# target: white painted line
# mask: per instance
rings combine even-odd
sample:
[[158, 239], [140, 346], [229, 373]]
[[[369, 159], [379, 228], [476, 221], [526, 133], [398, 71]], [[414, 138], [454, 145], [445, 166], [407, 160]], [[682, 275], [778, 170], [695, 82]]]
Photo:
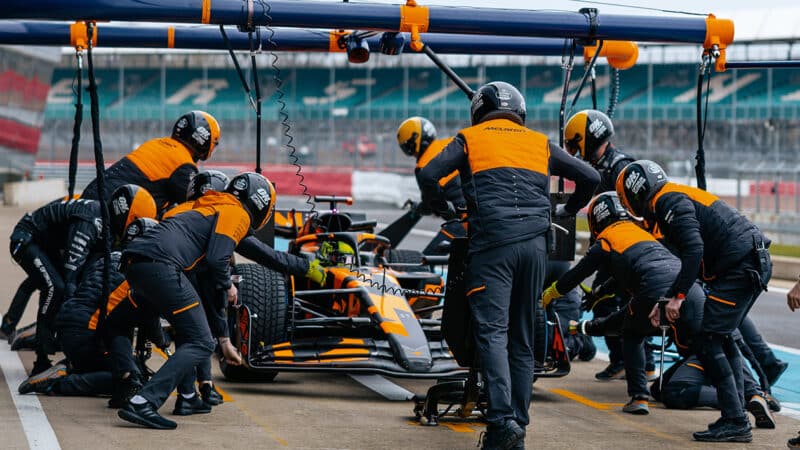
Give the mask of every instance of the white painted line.
[[786, 352], [795, 355], [800, 355], [800, 349], [774, 344], [767, 342], [767, 343], [771, 348]]
[[796, 420], [800, 420], [800, 404], [796, 403], [781, 403], [781, 410], [779, 414], [792, 418]]
[[28, 377], [22, 364], [16, 352], [12, 352], [7, 342], [3, 341], [0, 344], [0, 365], [8, 388], [14, 403], [30, 448], [35, 449], [61, 449], [60, 445], [41, 405], [37, 396], [32, 394], [22, 395], [18, 394], [17, 387]]
[[776, 286], [770, 286], [772, 285], [768, 286], [769, 292], [773, 292], [781, 294], [788, 294], [789, 290], [789, 289]]

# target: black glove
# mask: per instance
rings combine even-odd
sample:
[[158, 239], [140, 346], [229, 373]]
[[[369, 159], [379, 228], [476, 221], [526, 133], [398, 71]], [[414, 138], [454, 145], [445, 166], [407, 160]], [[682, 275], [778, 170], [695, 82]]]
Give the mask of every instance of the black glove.
[[453, 203], [449, 201], [446, 201], [441, 204], [436, 211], [435, 211], [437, 215], [446, 220], [451, 220], [459, 217], [455, 207]]
[[416, 215], [421, 216], [431, 215], [433, 212], [430, 207], [423, 203], [424, 202], [414, 203], [411, 209], [415, 212]]

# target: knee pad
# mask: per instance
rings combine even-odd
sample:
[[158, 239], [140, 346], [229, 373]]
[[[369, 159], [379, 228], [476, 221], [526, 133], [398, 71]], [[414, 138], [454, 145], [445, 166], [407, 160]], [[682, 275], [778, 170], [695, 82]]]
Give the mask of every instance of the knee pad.
[[663, 389], [661, 396], [662, 403], [669, 409], [690, 409], [696, 407], [697, 405], [702, 385], [698, 384], [676, 383], [668, 383]]

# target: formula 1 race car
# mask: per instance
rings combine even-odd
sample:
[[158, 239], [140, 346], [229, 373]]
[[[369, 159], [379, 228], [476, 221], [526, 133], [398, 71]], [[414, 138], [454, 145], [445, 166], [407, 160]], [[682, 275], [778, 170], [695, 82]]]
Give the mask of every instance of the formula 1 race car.
[[411, 378], [438, 378], [458, 375], [467, 372], [454, 359], [441, 333], [441, 320], [433, 316], [441, 307], [444, 285], [442, 276], [431, 271], [431, 261], [424, 261], [418, 252], [392, 250], [388, 238], [373, 234], [375, 222], [355, 221], [358, 216], [337, 211], [337, 203], [352, 203], [347, 197], [317, 196], [315, 202], [330, 202], [330, 210], [318, 213], [301, 213], [293, 211], [277, 211], [275, 235], [290, 238], [289, 253], [321, 259], [327, 275], [324, 286], [315, 285], [309, 280], [291, 277], [254, 264], [238, 264], [235, 272], [242, 277], [239, 286], [240, 306], [229, 311], [232, 338], [246, 362], [246, 367], [235, 367], [220, 363], [223, 374], [230, 380], [272, 380], [279, 371], [320, 371], [386, 375]]

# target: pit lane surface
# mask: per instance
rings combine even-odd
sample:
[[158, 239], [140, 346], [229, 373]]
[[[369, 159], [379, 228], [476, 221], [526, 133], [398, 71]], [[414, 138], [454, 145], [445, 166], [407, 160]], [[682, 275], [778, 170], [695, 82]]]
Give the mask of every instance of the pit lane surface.
[[[1, 448], [79, 448], [475, 448], [482, 426], [478, 421], [458, 422], [433, 428], [419, 426], [413, 422], [411, 402], [390, 402], [345, 376], [320, 374], [280, 374], [275, 382], [267, 384], [225, 383], [215, 366], [215, 377], [229, 400], [210, 414], [177, 418], [180, 427], [175, 431], [154, 431], [133, 427], [117, 418], [115, 411], [105, 408], [105, 399], [37, 396], [45, 416], [37, 416], [37, 405], [15, 403], [10, 393], [17, 385], [8, 385], [6, 373], [0, 375], [0, 425], [2, 432]], [[528, 430], [527, 448], [631, 448], [695, 448], [710, 447], [691, 441], [690, 432], [700, 430], [719, 415], [714, 411], [669, 411], [653, 404], [651, 416], [629, 416], [618, 411], [625, 399], [625, 382], [598, 383], [592, 375], [604, 367], [604, 361], [596, 360], [589, 363], [575, 363], [571, 374], [567, 378], [537, 381], [532, 407], [533, 425]], [[777, 416], [778, 430], [754, 430], [754, 444], [718, 448], [784, 448], [786, 440], [797, 432], [798, 422], [785, 416]], [[24, 273], [8, 257], [0, 258], [3, 280], [0, 286], [0, 307], [4, 311]], [[764, 321], [778, 320], [778, 316], [796, 319], [777, 306], [774, 314], [766, 311], [756, 319], [771, 342], [799, 343], [796, 326], [787, 326], [768, 335]], [[0, 234], [8, 236], [13, 226], [25, 210], [4, 208], [0, 212]], [[32, 366], [33, 354], [29, 352], [11, 353], [5, 343], [0, 343], [0, 360], [19, 358], [27, 371]], [[370, 205], [370, 218], [386, 224], [399, 214], [398, 210]], [[424, 393], [431, 381], [391, 380], [414, 393]], [[402, 247], [421, 248], [430, 238], [420, 233], [408, 237]], [[780, 294], [767, 294], [759, 303], [775, 303], [785, 309], [785, 301]], [[438, 223], [435, 219], [424, 219], [418, 229], [433, 231]], [[43, 440], [43, 430], [52, 429], [57, 443]], [[170, 398], [160, 412], [169, 417], [174, 400]], [[26, 324], [34, 319], [33, 302], [22, 322]], [[160, 359], [156, 356], [151, 364], [154, 368]]]

